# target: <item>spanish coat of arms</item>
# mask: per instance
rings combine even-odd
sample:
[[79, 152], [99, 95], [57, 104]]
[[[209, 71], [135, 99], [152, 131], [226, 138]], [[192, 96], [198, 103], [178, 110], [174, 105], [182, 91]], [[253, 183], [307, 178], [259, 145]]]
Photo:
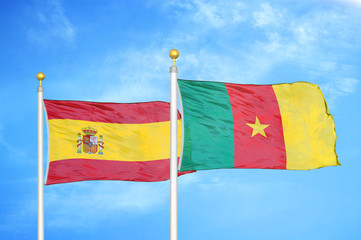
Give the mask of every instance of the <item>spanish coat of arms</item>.
[[99, 135], [99, 141], [97, 136], [94, 136], [97, 134], [97, 130], [88, 126], [90, 127], [84, 128], [82, 129], [83, 133], [83, 138], [81, 138], [81, 133], [78, 133], [77, 148], [77, 153], [82, 153], [81, 149], [81, 145], [83, 145], [83, 152], [85, 153], [92, 154], [96, 154], [98, 151], [98, 154], [103, 154], [104, 144], [102, 135]]

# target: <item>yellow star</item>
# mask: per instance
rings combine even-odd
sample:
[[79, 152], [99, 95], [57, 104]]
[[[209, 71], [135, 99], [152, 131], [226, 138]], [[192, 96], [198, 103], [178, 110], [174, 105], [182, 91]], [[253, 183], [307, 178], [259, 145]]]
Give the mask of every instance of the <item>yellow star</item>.
[[252, 137], [259, 133], [260, 134], [265, 137], [267, 138], [266, 133], [265, 135], [264, 129], [268, 127], [270, 125], [261, 124], [259, 121], [258, 117], [256, 115], [256, 120], [254, 124], [248, 123], [246, 124], [249, 126], [253, 129], [252, 136]]

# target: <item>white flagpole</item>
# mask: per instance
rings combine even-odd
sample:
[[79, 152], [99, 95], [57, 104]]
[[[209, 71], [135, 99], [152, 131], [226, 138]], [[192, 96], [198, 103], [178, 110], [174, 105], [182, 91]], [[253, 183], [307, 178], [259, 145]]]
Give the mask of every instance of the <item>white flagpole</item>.
[[44, 240], [44, 171], [43, 166], [44, 166], [43, 139], [43, 94], [44, 90], [41, 84], [45, 77], [44, 73], [39, 72], [36, 77], [40, 81], [40, 85], [37, 89], [38, 101], [38, 240]]
[[177, 202], [177, 178], [178, 174], [177, 153], [177, 74], [178, 70], [175, 64], [175, 59], [180, 55], [176, 49], [172, 49], [169, 53], [169, 55], [173, 60], [173, 66], [170, 67], [171, 94], [170, 109], [170, 124], [171, 122], [170, 147], [170, 240], [178, 240], [178, 225]]

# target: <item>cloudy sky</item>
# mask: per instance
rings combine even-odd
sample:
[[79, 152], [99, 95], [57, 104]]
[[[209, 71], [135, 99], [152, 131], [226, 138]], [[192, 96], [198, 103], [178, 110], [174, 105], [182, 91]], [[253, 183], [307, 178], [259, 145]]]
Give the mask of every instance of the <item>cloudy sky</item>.
[[[228, 0], [218, 1], [196, 0], [111, 1], [9, 0], [0, 2], [0, 61], [1, 69], [0, 106], [0, 239], [36, 239], [37, 231], [37, 86], [36, 73], [42, 71], [46, 76], [43, 85], [45, 90], [44, 97], [50, 99], [118, 102], [169, 101], [169, 68], [172, 62], [168, 55], [170, 49], [177, 48], [180, 54], [177, 64], [179, 70], [178, 77], [185, 79], [260, 84], [306, 81], [318, 84], [323, 92], [335, 121], [338, 139], [336, 149], [342, 166], [305, 171], [255, 170], [216, 170], [202, 171], [179, 178], [179, 240], [260, 239], [361, 239], [361, 184], [360, 175], [361, 163], [360, 124], [358, 120], [361, 116], [361, 30], [361, 0], [248, 1]], [[45, 186], [45, 239], [109, 239], [169, 239], [169, 182], [143, 183], [108, 181], [85, 182]]]

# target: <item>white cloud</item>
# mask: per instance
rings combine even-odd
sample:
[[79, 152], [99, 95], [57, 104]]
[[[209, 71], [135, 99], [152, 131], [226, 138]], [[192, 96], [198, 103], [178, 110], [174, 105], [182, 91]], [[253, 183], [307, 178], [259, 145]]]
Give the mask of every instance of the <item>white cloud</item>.
[[335, 1], [343, 3], [350, 4], [354, 6], [361, 7], [361, 0], [332, 0], [330, 1]]
[[244, 21], [244, 4], [240, 1], [217, 1], [195, 0], [191, 0], [181, 1], [176, 0], [172, 1], [168, 1], [165, 5], [166, 9], [180, 8], [181, 9], [187, 11], [187, 15], [189, 15], [193, 22], [206, 26], [206, 28], [210, 27], [219, 28], [223, 27], [229, 24], [237, 24]]
[[169, 183], [165, 182], [145, 183], [122, 182], [116, 181], [102, 181], [98, 182], [84, 182], [50, 186], [45, 187], [45, 209], [47, 217], [47, 223], [49, 226], [62, 228], [75, 227], [73, 228], [95, 226], [101, 221], [122, 216], [131, 214], [132, 217], [142, 214], [146, 214], [159, 208], [169, 200]]
[[[350, 69], [346, 71], [340, 55], [332, 51], [336, 46], [341, 49], [352, 49], [361, 41], [361, 37], [354, 25], [354, 18], [341, 11], [332, 8], [325, 10], [312, 9], [300, 15], [285, 8], [276, 6], [268, 2], [262, 3], [258, 5], [229, 0], [225, 2], [215, 1], [193, 0], [180, 1], [174, 0], [159, 5], [167, 10], [172, 10], [171, 14], [177, 13], [182, 20], [175, 22], [175, 32], [170, 31], [168, 35], [157, 36], [149, 42], [149, 47], [140, 49], [122, 49], [114, 50], [104, 57], [103, 66], [99, 66], [97, 61], [89, 78], [99, 77], [88, 86], [95, 90], [91, 100], [119, 102], [137, 102], [157, 100], [169, 101], [169, 77], [168, 68], [171, 64], [168, 54], [169, 48], [163, 47], [171, 45], [180, 49], [180, 56], [177, 60], [180, 78], [245, 83], [272, 83], [268, 74], [276, 68], [285, 64], [290, 64], [301, 71], [307, 78], [302, 80], [311, 81], [321, 84], [326, 81], [343, 78]], [[258, 34], [252, 37], [257, 40], [242, 46], [244, 34], [250, 29]], [[224, 32], [233, 38], [229, 40], [223, 36]], [[230, 34], [228, 25], [233, 25]], [[212, 44], [205, 44], [212, 40]]]
[[[100, 95], [97, 99], [99, 101], [126, 102], [139, 102], [156, 100], [169, 101], [169, 68], [164, 66], [171, 66], [171, 60], [168, 56], [168, 50], [164, 49], [152, 48], [154, 49], [130, 50], [120, 50], [109, 54], [105, 59], [105, 66], [97, 70], [101, 73], [102, 79], [99, 79], [99, 88], [105, 93]], [[147, 55], [143, 53], [147, 51]], [[111, 82], [107, 80], [111, 78]]]
[[22, 148], [15, 147], [5, 139], [3, 133], [3, 129], [1, 125], [0, 126], [0, 148], [1, 146], [5, 149], [5, 153], [8, 152], [8, 156], [12, 157], [13, 158], [17, 158], [26, 156], [26, 152], [22, 150], [20, 149]]
[[68, 43], [73, 42], [76, 34], [75, 28], [65, 14], [62, 6], [60, 0], [52, 0], [39, 3], [38, 8], [35, 12], [38, 23], [35, 27], [30, 28], [28, 31], [28, 38], [32, 41], [39, 44], [44, 45], [48, 45], [55, 38], [60, 39]]
[[293, 32], [298, 43], [302, 45], [311, 44], [312, 44], [312, 42], [316, 40], [314, 35], [313, 34], [313, 29], [312, 27], [303, 25], [304, 26], [298, 26], [293, 29]]
[[320, 87], [324, 94], [326, 98], [329, 107], [333, 108], [335, 106], [337, 98], [344, 96], [347, 96], [356, 92], [357, 87], [359, 82], [360, 81], [354, 78], [336, 78], [332, 80], [321, 84], [320, 83]]
[[283, 19], [282, 13], [276, 9], [274, 8], [267, 2], [268, 3], [262, 3], [261, 5], [262, 11], [257, 11], [253, 13], [253, 15], [255, 22], [255, 26], [259, 27], [263, 27], [271, 25], [280, 25]]
[[358, 80], [353, 78], [342, 78], [338, 83], [338, 87], [343, 93], [347, 94], [354, 93], [358, 83]]
[[[355, 24], [356, 19], [354, 15], [332, 8], [325, 10], [312, 9], [301, 16], [282, 8], [275, 7], [268, 3], [261, 4], [262, 11], [258, 11], [254, 12], [255, 25], [261, 29], [266, 36], [266, 40], [258, 41], [250, 48], [247, 58], [248, 67], [246, 68], [251, 70], [249, 75], [256, 79], [267, 75], [267, 72], [283, 64], [291, 64], [301, 69], [303, 75], [307, 76], [306, 81], [313, 81], [320, 83], [332, 81], [335, 82], [341, 81], [337, 85], [346, 85], [343, 75], [347, 75], [355, 71], [354, 67], [345, 64], [339, 51], [360, 50], [358, 43], [361, 43], [361, 36], [358, 31]], [[335, 96], [341, 96], [348, 91], [338, 87], [342, 93]], [[355, 86], [355, 81], [347, 81], [351, 88]]]
[[217, 2], [212, 3], [200, 0], [196, 0], [193, 2], [197, 10], [194, 15], [193, 21], [198, 22], [204, 22], [208, 23], [212, 26], [219, 28], [224, 26], [227, 24], [232, 24], [241, 22], [244, 19], [240, 13], [243, 9], [243, 4], [240, 2], [229, 2], [229, 5], [223, 3], [222, 6]]
[[[291, 206], [287, 203], [275, 205], [273, 204], [279, 200], [279, 192], [289, 192], [294, 187], [293, 183], [282, 180], [282, 182], [269, 182], [255, 181], [255, 179], [250, 180], [240, 177], [241, 170], [228, 169], [230, 170], [214, 170], [200, 171], [196, 173], [198, 179], [193, 183], [191, 188], [182, 188], [182, 182], [180, 182], [181, 195], [192, 196], [191, 198], [180, 200], [180, 204], [184, 206], [182, 211], [193, 212], [196, 210], [198, 214], [195, 218], [200, 221], [204, 221], [207, 226], [211, 227], [216, 226], [220, 227], [219, 218], [222, 222], [222, 227], [232, 223], [233, 227], [235, 219], [240, 222], [247, 220], [254, 220], [266, 217], [272, 216], [280, 211], [287, 211]], [[264, 199], [268, 199], [266, 205]], [[241, 219], [238, 213], [242, 213]], [[262, 208], [258, 207], [262, 204]], [[270, 171], [268, 170], [260, 170], [263, 171]]]
[[[304, 14], [298, 15], [284, 8], [276, 7], [267, 2], [260, 4], [259, 9], [251, 5], [242, 5], [242, 11], [251, 12], [252, 19], [247, 19], [235, 27], [241, 31], [248, 26], [257, 26], [260, 33], [264, 34], [265, 38], [261, 37], [246, 49], [234, 42], [224, 42], [216, 48], [210, 49], [200, 44], [206, 37], [213, 38], [213, 31], [202, 31], [202, 33], [192, 35], [192, 42], [186, 44], [192, 46], [193, 51], [188, 52], [181, 56], [182, 66], [180, 75], [184, 78], [235, 82], [244, 83], [269, 83], [268, 75], [274, 68], [284, 64], [291, 64], [299, 69], [306, 78], [301, 80], [319, 83], [341, 80], [342, 76], [353, 71], [347, 68], [338, 53], [333, 53], [334, 47], [347, 50], [355, 47], [361, 38], [359, 33], [355, 32], [357, 28], [353, 27], [355, 19], [344, 12], [332, 8], [325, 10], [312, 9]], [[184, 8], [192, 5], [188, 1]], [[189, 14], [188, 10], [184, 17], [187, 18]], [[243, 38], [240, 34], [237, 39]], [[189, 32], [194, 28], [190, 27]], [[230, 46], [225, 47], [228, 43]]]
[[185, 189], [198, 183], [202, 181], [197, 173], [195, 172], [196, 173], [187, 174], [182, 176], [178, 178], [178, 184], [179, 188], [183, 188]]

